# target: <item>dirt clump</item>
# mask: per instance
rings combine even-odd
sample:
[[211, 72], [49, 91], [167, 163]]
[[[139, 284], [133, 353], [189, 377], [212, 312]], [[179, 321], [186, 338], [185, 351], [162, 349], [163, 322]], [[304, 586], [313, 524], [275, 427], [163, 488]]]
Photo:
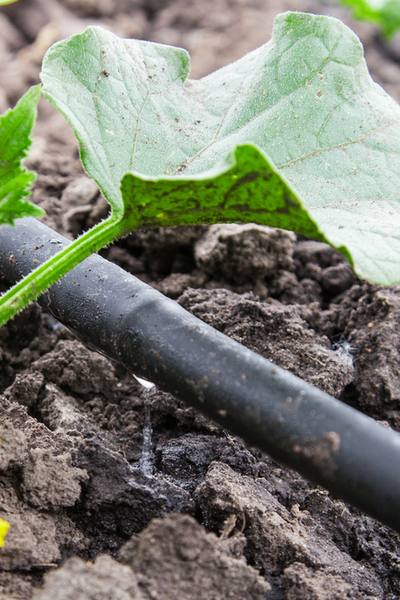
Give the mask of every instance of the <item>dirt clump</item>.
[[[290, 598], [339, 598], [345, 593], [350, 598], [384, 598], [384, 593], [379, 581], [372, 569], [360, 565], [320, 533], [316, 533], [316, 523], [308, 511], [301, 511], [295, 503], [289, 512], [264, 488], [262, 478], [256, 481], [234, 472], [229, 466], [219, 463], [213, 463], [203, 481], [194, 493], [202, 509], [207, 527], [215, 528], [224, 519], [233, 518], [243, 531], [247, 541], [245, 552], [250, 552], [255, 561], [255, 565], [263, 572], [275, 578], [275, 584], [291, 589]], [[290, 567], [281, 569], [286, 563], [290, 563]], [[304, 582], [306, 572], [308, 574], [306, 586]], [[325, 586], [330, 581], [329, 592]]]
[[218, 538], [214, 533], [208, 533], [191, 517], [184, 515], [170, 515], [163, 520], [155, 519], [137, 538], [133, 538], [121, 549], [120, 554], [123, 561], [131, 566], [134, 571], [140, 573], [141, 586], [145, 591], [147, 598], [156, 596], [162, 600], [173, 600], [178, 597], [184, 600], [199, 598], [221, 600], [233, 597], [240, 599], [262, 600], [271, 587], [259, 575], [256, 570], [247, 565], [241, 553], [246, 540], [240, 535], [233, 538]]
[[93, 563], [88, 563], [76, 557], [68, 559], [64, 566], [56, 571], [51, 572], [46, 576], [44, 587], [33, 595], [34, 600], [77, 600], [146, 600], [140, 590], [137, 578], [129, 567], [123, 566], [110, 556], [102, 555]]

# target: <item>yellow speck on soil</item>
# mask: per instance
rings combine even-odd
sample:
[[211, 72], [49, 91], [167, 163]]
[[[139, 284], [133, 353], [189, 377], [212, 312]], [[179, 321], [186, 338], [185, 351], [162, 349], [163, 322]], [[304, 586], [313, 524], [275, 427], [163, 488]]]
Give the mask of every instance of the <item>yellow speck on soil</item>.
[[7, 533], [9, 527], [9, 523], [5, 521], [2, 519], [0, 519], [0, 547], [4, 546], [5, 543], [4, 539]]

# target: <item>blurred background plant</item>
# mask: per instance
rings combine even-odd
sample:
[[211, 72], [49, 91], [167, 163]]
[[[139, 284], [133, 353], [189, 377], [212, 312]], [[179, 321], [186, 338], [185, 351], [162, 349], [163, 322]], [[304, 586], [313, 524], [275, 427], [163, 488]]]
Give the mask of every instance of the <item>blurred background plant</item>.
[[379, 27], [382, 32], [383, 36], [387, 39], [391, 38], [400, 28], [400, 0], [341, 0], [342, 4], [351, 8], [355, 19], [367, 21]]

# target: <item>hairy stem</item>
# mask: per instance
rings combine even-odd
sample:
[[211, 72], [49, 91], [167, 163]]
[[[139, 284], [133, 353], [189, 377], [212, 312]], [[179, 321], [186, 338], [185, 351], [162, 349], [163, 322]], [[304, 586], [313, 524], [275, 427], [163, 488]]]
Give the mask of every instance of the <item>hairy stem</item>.
[[0, 327], [4, 324], [27, 306], [64, 275], [89, 256], [112, 242], [123, 234], [124, 228], [123, 219], [112, 215], [107, 220], [100, 223], [92, 229], [88, 231], [54, 256], [42, 264], [0, 297]]

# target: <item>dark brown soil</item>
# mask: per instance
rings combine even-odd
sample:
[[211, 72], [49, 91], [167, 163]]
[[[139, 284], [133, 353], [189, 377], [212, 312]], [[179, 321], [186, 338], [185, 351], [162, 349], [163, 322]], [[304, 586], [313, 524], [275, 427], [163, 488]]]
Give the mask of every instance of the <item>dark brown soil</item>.
[[[0, 554], [0, 599], [37, 600], [182, 600], [197, 599], [289, 600], [400, 599], [400, 536], [260, 453], [167, 393], [144, 389], [125, 369], [83, 346], [68, 330], [34, 305], [0, 330], [0, 517], [12, 524]], [[219, 226], [137, 232], [102, 254], [172, 298], [194, 314], [241, 343], [320, 388], [400, 431], [400, 380], [399, 375], [400, 287], [382, 288], [358, 280], [342, 256], [328, 246], [281, 231], [255, 226]], [[303, 0], [230, 0], [22, 0], [0, 10], [0, 112], [12, 105], [38, 77], [42, 56], [51, 43], [96, 22], [126, 37], [137, 37], [186, 47], [192, 55], [192, 77], [199, 77], [237, 58], [269, 39], [275, 14], [288, 9], [321, 12], [342, 18], [362, 37], [372, 76], [400, 101], [399, 39], [385, 45], [373, 27], [353, 22], [346, 11], [331, 3]], [[30, 164], [38, 173], [33, 199], [47, 210], [45, 223], [72, 238], [107, 214], [107, 204], [80, 165], [75, 138], [61, 116], [42, 99]]]

